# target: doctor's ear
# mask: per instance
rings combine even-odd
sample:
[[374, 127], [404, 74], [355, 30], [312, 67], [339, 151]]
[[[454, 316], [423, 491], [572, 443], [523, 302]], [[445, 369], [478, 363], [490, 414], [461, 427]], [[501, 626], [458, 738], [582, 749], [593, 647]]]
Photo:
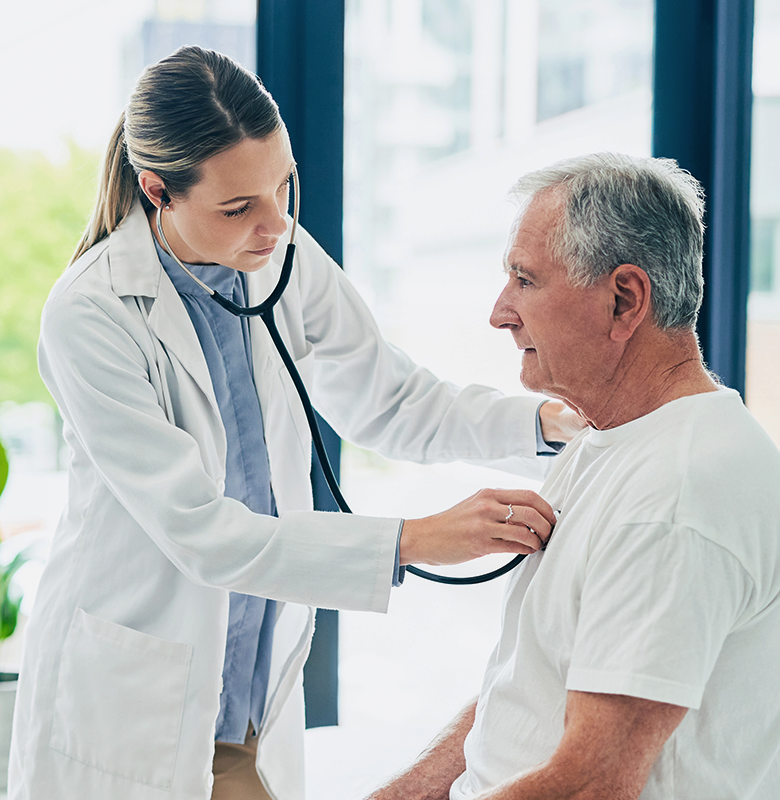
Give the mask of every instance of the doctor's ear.
[[138, 175], [138, 182], [142, 191], [151, 203], [157, 208], [161, 205], [166, 206], [171, 203], [171, 199], [167, 192], [163, 181], [157, 174], [149, 170], [143, 170]]
[[651, 286], [649, 277], [646, 272], [636, 265], [624, 264], [617, 267], [609, 276], [611, 293], [613, 298], [611, 338], [615, 341], [626, 341], [630, 339], [636, 329], [648, 315], [651, 307]]

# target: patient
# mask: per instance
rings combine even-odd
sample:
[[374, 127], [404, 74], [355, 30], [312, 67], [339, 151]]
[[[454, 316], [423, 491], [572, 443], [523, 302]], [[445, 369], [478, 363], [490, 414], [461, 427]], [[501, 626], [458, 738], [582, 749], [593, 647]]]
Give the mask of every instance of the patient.
[[565, 399], [590, 425], [563, 452], [540, 493], [560, 512], [546, 551], [531, 556], [510, 576], [504, 603], [502, 636], [489, 662], [478, 701], [468, 706], [409, 770], [371, 796], [376, 800], [428, 798], [641, 798], [645, 800], [777, 800], [780, 787], [780, 453], [743, 405], [737, 392], [718, 386], [702, 362], [694, 329], [702, 291], [703, 202], [699, 185], [671, 161], [601, 154], [571, 160], [523, 177], [513, 189], [522, 202], [504, 259], [509, 280], [494, 309], [491, 324], [510, 332], [523, 355], [521, 379], [526, 388]]

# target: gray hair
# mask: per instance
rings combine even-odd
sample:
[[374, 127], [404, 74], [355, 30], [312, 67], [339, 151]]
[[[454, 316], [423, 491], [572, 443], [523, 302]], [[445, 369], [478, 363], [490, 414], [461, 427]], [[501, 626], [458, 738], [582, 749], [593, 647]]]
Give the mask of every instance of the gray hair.
[[644, 270], [650, 279], [653, 321], [662, 329], [693, 328], [701, 302], [703, 288], [702, 265], [704, 199], [701, 184], [672, 159], [642, 158], [610, 153], [601, 153], [568, 159], [521, 177], [509, 191], [525, 206], [542, 192], [552, 191], [561, 198], [563, 211], [560, 222], [549, 233], [549, 244], [554, 258], [564, 265], [574, 286], [587, 287], [622, 264], [634, 264]]

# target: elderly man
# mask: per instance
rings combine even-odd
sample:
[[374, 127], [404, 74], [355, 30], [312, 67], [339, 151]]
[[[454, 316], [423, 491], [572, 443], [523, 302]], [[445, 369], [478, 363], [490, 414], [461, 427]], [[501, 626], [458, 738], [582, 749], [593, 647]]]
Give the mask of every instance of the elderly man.
[[505, 259], [509, 280], [494, 309], [491, 324], [510, 332], [523, 355], [521, 382], [528, 388], [565, 399], [589, 425], [563, 452], [541, 492], [559, 516], [546, 550], [532, 556], [510, 577], [504, 604], [501, 638], [489, 662], [480, 695], [406, 773], [372, 796], [378, 800], [429, 798], [568, 798], [777, 800], [780, 788], [780, 453], [746, 410], [736, 392], [719, 386], [701, 361], [694, 326], [701, 296], [702, 202], [699, 184], [670, 161], [602, 154], [570, 160], [522, 178], [513, 190], [526, 200], [513, 227]]

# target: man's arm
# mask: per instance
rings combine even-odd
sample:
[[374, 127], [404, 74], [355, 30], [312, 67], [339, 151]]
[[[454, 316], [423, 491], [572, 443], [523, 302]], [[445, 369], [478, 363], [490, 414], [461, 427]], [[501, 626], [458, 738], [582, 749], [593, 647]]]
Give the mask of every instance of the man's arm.
[[465, 760], [463, 750], [464, 741], [474, 722], [476, 701], [473, 701], [447, 726], [410, 767], [371, 795], [365, 800], [447, 800], [452, 783], [465, 769]]
[[558, 747], [548, 761], [479, 796], [478, 800], [615, 800], [634, 800], [639, 797], [647, 781], [651, 769], [663, 745], [682, 720], [687, 710], [683, 707], [626, 696], [569, 691], [568, 695], [564, 735]]

